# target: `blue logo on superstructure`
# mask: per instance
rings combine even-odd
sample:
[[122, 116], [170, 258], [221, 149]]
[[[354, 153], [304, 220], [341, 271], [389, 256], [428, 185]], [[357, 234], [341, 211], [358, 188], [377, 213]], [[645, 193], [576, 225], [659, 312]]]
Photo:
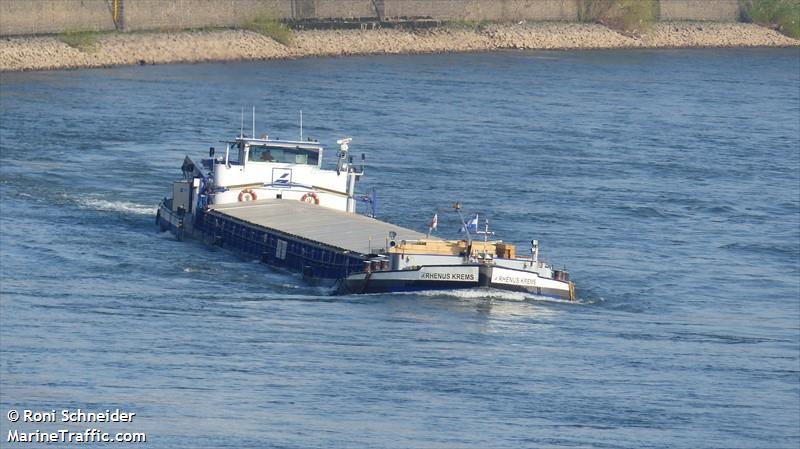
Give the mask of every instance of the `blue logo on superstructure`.
[[272, 180], [273, 178], [272, 184], [283, 185], [291, 185], [292, 169], [276, 168], [278, 169], [273, 169], [272, 174]]

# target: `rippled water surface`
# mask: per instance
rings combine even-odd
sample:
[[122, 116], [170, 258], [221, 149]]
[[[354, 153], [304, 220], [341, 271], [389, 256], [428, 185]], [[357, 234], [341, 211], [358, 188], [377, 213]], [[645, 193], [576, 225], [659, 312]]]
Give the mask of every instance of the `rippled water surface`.
[[[8, 409], [120, 409], [138, 413], [134, 423], [113, 428], [148, 433], [148, 447], [411, 448], [797, 448], [800, 443], [800, 54], [795, 50], [730, 50], [518, 52], [455, 55], [364, 57], [2, 74], [0, 97], [0, 405], [3, 448], [9, 428], [55, 430], [57, 425], [12, 424], [5, 418]], [[500, 238], [522, 245], [537, 237], [548, 260], [570, 268], [581, 301], [569, 304], [492, 291], [333, 297], [297, 278], [194, 242], [178, 242], [154, 228], [154, 208], [177, 176], [185, 153], [199, 159], [209, 147], [238, 133], [241, 110], [256, 104], [258, 131], [285, 138], [297, 136], [297, 111], [303, 109], [305, 132], [334, 148], [334, 139], [353, 136], [352, 150], [367, 153], [367, 174], [359, 188], [377, 188], [381, 218], [423, 231], [434, 210], [455, 201], [490, 218]], [[456, 235], [455, 219], [440, 215], [441, 235]]]

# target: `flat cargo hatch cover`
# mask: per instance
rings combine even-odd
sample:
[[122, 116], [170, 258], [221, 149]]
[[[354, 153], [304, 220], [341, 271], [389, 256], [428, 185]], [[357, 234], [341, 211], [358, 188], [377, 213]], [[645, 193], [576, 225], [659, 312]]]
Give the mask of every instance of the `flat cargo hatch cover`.
[[[219, 205], [212, 205], [211, 209], [242, 221], [334, 247], [362, 254], [368, 254], [384, 247], [390, 231], [398, 233], [395, 239], [398, 243], [402, 240], [415, 240], [427, 238], [425, 234], [361, 215], [343, 212], [295, 200], [266, 199], [251, 202]], [[431, 240], [440, 240], [432, 237]]]

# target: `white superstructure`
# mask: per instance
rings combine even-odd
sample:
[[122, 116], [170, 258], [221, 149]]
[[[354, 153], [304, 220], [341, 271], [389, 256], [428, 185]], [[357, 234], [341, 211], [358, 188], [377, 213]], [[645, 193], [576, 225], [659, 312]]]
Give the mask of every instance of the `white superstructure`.
[[266, 135], [259, 139], [240, 137], [227, 143], [223, 154], [218, 154], [214, 149], [210, 149], [210, 159], [203, 160], [203, 164], [211, 172], [204, 190], [209, 194], [209, 202], [214, 205], [254, 201], [260, 199], [281, 199], [302, 201], [337, 210], [355, 212], [354, 182], [363, 174], [363, 154], [361, 166], [356, 169], [348, 153], [350, 138], [336, 141], [340, 145], [336, 169], [322, 169], [323, 147], [316, 141], [271, 140]]

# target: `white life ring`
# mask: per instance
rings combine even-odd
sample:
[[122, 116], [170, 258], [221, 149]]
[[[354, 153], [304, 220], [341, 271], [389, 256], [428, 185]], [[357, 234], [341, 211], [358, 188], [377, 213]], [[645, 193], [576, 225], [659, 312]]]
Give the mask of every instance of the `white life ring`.
[[307, 193], [301, 197], [300, 201], [311, 204], [314, 204], [318, 205], [319, 204], [319, 200], [317, 196], [314, 192], [310, 192], [308, 193]]
[[251, 189], [245, 189], [240, 192], [240, 193], [238, 197], [238, 201], [241, 202], [256, 201], [257, 199], [257, 194]]

